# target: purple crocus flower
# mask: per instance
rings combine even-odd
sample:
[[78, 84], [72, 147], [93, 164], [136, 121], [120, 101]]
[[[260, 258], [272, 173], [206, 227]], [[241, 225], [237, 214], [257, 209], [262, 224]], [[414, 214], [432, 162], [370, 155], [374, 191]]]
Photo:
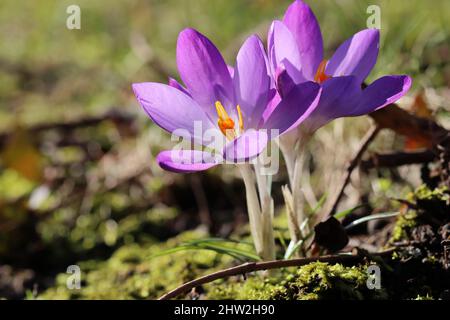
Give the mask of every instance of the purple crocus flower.
[[174, 150], [161, 152], [157, 157], [158, 164], [164, 169], [175, 172], [192, 172], [205, 170], [215, 166], [224, 158], [236, 162], [245, 161], [253, 158], [263, 151], [269, 141], [277, 136], [268, 132], [274, 129], [279, 130], [279, 134], [283, 134], [296, 127], [308, 117], [317, 105], [320, 98], [321, 89], [319, 85], [313, 82], [305, 82], [293, 86], [289, 93], [284, 96], [283, 100], [277, 100], [275, 110], [267, 117], [262, 117], [268, 107], [273, 104], [274, 92], [266, 55], [261, 40], [256, 36], [249, 37], [239, 51], [235, 67], [231, 68], [227, 66], [222, 56], [211, 41], [194, 29], [186, 29], [180, 33], [177, 46], [177, 63], [180, 75], [186, 87], [171, 78], [168, 85], [157, 83], [145, 83], [133, 84], [133, 89], [137, 99], [151, 119], [162, 128], [175, 135], [190, 139], [197, 144], [209, 147], [211, 142], [206, 136], [217, 133], [224, 138], [225, 143], [221, 144], [217, 154], [203, 150]]
[[288, 8], [282, 21], [274, 21], [270, 29], [268, 37], [268, 51], [271, 71], [275, 78], [277, 89], [281, 97], [287, 94], [297, 84], [307, 81], [313, 81], [321, 85], [323, 89], [319, 105], [311, 115], [301, 126], [302, 132], [311, 133], [335, 118], [359, 116], [370, 113], [398, 100], [410, 89], [412, 81], [410, 77], [405, 75], [392, 75], [381, 77], [362, 91], [361, 86], [375, 65], [378, 58], [380, 34], [378, 29], [366, 29], [357, 33], [343, 43], [332, 56], [329, 61], [324, 60], [322, 33], [316, 18], [309, 6], [301, 0], [296, 0]]

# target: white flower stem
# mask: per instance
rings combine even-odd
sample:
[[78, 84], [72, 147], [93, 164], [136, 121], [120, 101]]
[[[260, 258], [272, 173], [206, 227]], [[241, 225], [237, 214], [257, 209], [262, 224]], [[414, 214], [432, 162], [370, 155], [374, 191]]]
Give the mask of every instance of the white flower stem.
[[[268, 192], [261, 193], [259, 198], [256, 186], [255, 174], [250, 164], [243, 164], [238, 166], [245, 184], [247, 204], [251, 232], [254, 242], [257, 254], [264, 260], [273, 260], [275, 257], [275, 246], [274, 242], [272, 221], [273, 219], [273, 202], [270, 196], [266, 196]], [[261, 181], [259, 181], [259, 189], [261, 190], [265, 189], [268, 191], [267, 185]], [[261, 205], [260, 199], [263, 199]], [[257, 177], [259, 173], [255, 173]]]
[[[300, 129], [295, 148], [293, 145], [281, 144], [280, 147], [282, 153], [285, 160], [288, 172], [290, 185], [290, 191], [287, 187], [283, 190], [283, 194], [286, 205], [286, 209], [290, 233], [292, 242], [296, 243], [302, 239], [309, 231], [307, 225], [303, 223], [306, 218], [304, 211], [304, 204], [301, 183], [302, 172], [304, 161], [304, 151], [310, 139], [311, 135], [301, 134]], [[302, 231], [301, 225], [305, 226]]]
[[294, 174], [294, 170], [296, 154], [295, 149], [293, 146], [285, 144], [286, 143], [280, 143], [279, 146], [284, 158], [287, 170], [289, 181], [289, 183], [292, 187], [293, 181], [292, 181]]
[[300, 233], [299, 235], [300, 239], [304, 239], [304, 235], [309, 231], [307, 230], [302, 230], [301, 227], [306, 218], [304, 210], [304, 201], [303, 193], [301, 187], [301, 182], [302, 172], [304, 164], [304, 151], [306, 144], [300, 140], [299, 142], [297, 155], [295, 159], [294, 166], [294, 170], [291, 187], [292, 191], [293, 205], [293, 209], [297, 224]]
[[[271, 196], [271, 188], [272, 180], [270, 175], [263, 174], [263, 170], [260, 164], [260, 158], [255, 159], [254, 166], [257, 184], [258, 185], [260, 204], [261, 204], [262, 224], [261, 228], [262, 230], [262, 243], [264, 250], [263, 255], [264, 259], [273, 260], [275, 259], [275, 247], [273, 231], [274, 203], [273, 199]], [[262, 158], [265, 155], [261, 155]]]

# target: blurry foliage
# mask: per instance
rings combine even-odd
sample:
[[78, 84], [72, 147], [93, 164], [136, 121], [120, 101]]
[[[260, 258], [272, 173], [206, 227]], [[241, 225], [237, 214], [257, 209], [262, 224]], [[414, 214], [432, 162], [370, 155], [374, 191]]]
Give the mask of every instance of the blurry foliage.
[[17, 127], [12, 135], [4, 148], [2, 155], [2, 161], [3, 165], [19, 173], [28, 180], [38, 182], [42, 179], [42, 171], [43, 159], [41, 155], [34, 145], [31, 142], [31, 137], [25, 129]]
[[19, 199], [31, 193], [35, 186], [33, 182], [27, 179], [22, 176], [15, 170], [8, 169], [3, 171], [0, 177], [0, 186], [1, 202], [11, 202], [15, 200]]

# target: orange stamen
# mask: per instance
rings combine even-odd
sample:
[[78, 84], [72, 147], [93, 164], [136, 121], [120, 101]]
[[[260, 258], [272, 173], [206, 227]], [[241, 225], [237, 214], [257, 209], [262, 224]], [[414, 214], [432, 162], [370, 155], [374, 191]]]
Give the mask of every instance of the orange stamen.
[[325, 72], [328, 61], [327, 60], [323, 60], [320, 64], [317, 71], [315, 76], [314, 81], [320, 84], [321, 84], [330, 79], [332, 77], [327, 75], [326, 76]]
[[235, 138], [236, 134], [234, 128], [235, 128], [235, 124], [233, 120], [229, 117], [225, 109], [219, 100], [215, 104], [216, 109], [219, 117], [218, 121], [218, 125], [221, 131], [227, 138], [231, 140]]

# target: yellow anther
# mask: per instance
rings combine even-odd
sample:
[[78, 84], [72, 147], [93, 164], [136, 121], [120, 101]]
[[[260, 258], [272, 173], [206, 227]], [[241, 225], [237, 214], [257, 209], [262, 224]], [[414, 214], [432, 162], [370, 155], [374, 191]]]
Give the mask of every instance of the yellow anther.
[[324, 83], [326, 81], [332, 77], [327, 75], [326, 74], [325, 72], [328, 61], [327, 60], [323, 60], [320, 64], [317, 71], [315, 76], [314, 81], [320, 84]]
[[239, 120], [239, 124], [240, 132], [242, 133], [244, 130], [244, 122], [240, 106], [241, 105], [237, 105], [238, 116]]
[[215, 105], [217, 112], [218, 115], [220, 120], [225, 120], [229, 118], [229, 117], [225, 109], [220, 101], [216, 101]]

